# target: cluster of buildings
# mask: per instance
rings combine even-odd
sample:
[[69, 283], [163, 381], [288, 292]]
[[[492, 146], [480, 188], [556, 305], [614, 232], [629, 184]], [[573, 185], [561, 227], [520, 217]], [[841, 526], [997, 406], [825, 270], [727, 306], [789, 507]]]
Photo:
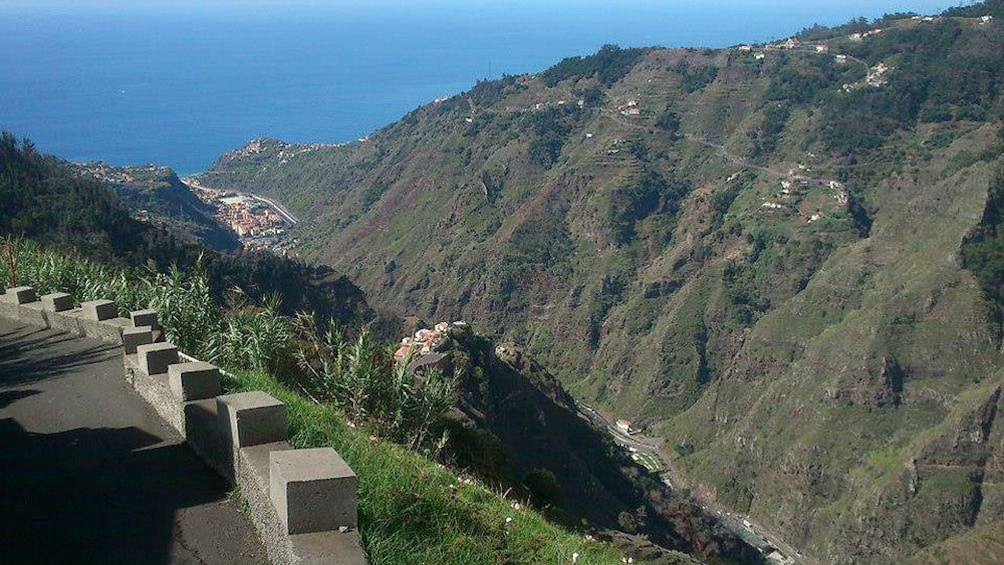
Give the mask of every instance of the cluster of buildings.
[[870, 68], [867, 74], [866, 82], [869, 86], [876, 87], [880, 87], [888, 83], [888, 79], [886, 74], [890, 68], [883, 62], [879, 62], [874, 66]]
[[[850, 92], [855, 89], [866, 85], [876, 88], [882, 87], [888, 84], [889, 80], [887, 74], [891, 68], [883, 62], [879, 62], [874, 66], [868, 69], [865, 79], [859, 83], [851, 84], [844, 83], [841, 88], [845, 92]], [[846, 62], [846, 56], [842, 61], [839, 54], [836, 61], [841, 62]]]
[[[819, 184], [833, 191], [833, 197], [839, 207], [846, 208], [849, 201], [849, 194], [843, 184], [834, 180], [810, 179], [799, 173], [810, 173], [812, 169], [803, 165], [799, 164], [797, 169], [789, 169], [787, 178], [780, 181], [780, 190], [773, 195], [773, 200], [766, 200], [761, 203], [761, 208], [770, 211], [784, 211], [795, 210], [798, 214], [806, 219], [806, 224], [810, 224], [826, 217], [825, 213], [818, 208], [811, 211], [807, 210], [803, 207], [796, 208], [797, 201], [801, 199], [802, 194], [801, 190], [811, 184]], [[729, 177], [728, 183], [734, 179], [735, 175]]]
[[450, 323], [443, 321], [435, 325], [432, 329], [426, 328], [418, 329], [413, 336], [404, 337], [394, 355], [396, 361], [402, 361], [414, 354], [426, 355], [435, 352], [448, 337], [448, 333], [451, 327], [467, 329], [468, 324], [462, 321]]
[[264, 203], [242, 195], [229, 195], [218, 198], [218, 217], [230, 226], [240, 238], [245, 239], [266, 236], [273, 236], [285, 234], [285, 224], [277, 213], [272, 210]]
[[742, 45], [738, 47], [738, 51], [748, 54], [752, 54], [753, 58], [757, 61], [761, 61], [766, 58], [766, 54], [761, 50], [754, 50], [753, 46], [749, 45]]
[[298, 155], [318, 150], [341, 146], [346, 144], [315, 143], [309, 144], [291, 144], [265, 138], [258, 138], [251, 141], [243, 147], [227, 153], [223, 156], [224, 160], [229, 161], [253, 159], [267, 152], [277, 148], [277, 157], [280, 165], [285, 164]]
[[298, 239], [288, 239], [289, 222], [266, 202], [251, 196], [204, 187], [190, 180], [188, 185], [200, 200], [215, 209], [215, 216], [230, 227], [247, 250], [269, 250], [282, 254], [286, 253], [298, 243]]
[[789, 38], [783, 41], [766, 45], [767, 50], [768, 49], [791, 50], [800, 48], [801, 44], [800, 41], [794, 38]]
[[853, 41], [860, 41], [864, 39], [878, 34], [884, 31], [881, 27], [864, 32], [858, 33], [854, 33], [849, 36], [849, 39]]
[[638, 116], [641, 114], [641, 110], [636, 100], [631, 100], [626, 103], [628, 104], [618, 107], [618, 111], [625, 116]]
[[[278, 156], [280, 165], [286, 164], [295, 157], [299, 155], [323, 149], [343, 146], [346, 144], [313, 143], [311, 144], [287, 144], [283, 145], [279, 152]], [[359, 138], [360, 142], [368, 140], [368, 138]]]
[[128, 184], [161, 178], [166, 179], [173, 173], [170, 169], [152, 164], [130, 167], [118, 167], [110, 166], [102, 162], [76, 163], [75, 165], [80, 172], [103, 182], [118, 184]]

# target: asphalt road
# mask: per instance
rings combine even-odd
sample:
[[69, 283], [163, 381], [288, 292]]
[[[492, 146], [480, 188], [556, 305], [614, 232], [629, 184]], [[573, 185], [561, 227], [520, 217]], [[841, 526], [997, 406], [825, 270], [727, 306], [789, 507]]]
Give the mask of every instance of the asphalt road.
[[298, 222], [297, 218], [291, 215], [285, 207], [279, 203], [271, 199], [253, 194], [249, 196], [254, 199], [265, 203], [272, 207], [276, 212], [292, 225], [296, 225]]
[[121, 349], [0, 318], [0, 563], [142, 563], [146, 564], [267, 563], [266, 553], [252, 524], [230, 495], [228, 484], [212, 472], [191, 450], [174, 430], [165, 424], [124, 380]]

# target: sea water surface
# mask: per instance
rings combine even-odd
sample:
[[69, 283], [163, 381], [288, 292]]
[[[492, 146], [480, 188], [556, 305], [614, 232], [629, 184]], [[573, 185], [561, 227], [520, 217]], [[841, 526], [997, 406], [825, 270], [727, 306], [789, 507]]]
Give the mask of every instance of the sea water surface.
[[479, 79], [544, 70], [564, 57], [592, 53], [604, 44], [718, 47], [783, 38], [815, 23], [834, 25], [859, 16], [873, 18], [889, 12], [936, 13], [954, 4], [948, 0], [891, 0], [827, 2], [784, 0], [741, 1], [734, 0], [631, 2], [501, 0], [492, 2], [450, 0], [292, 1], [263, 0], [214, 2], [135, 0], [0, 0], [0, 128], [32, 139], [41, 150], [74, 161], [100, 160], [116, 165], [154, 163], [169, 165], [183, 175], [206, 169], [217, 156], [262, 135], [294, 142], [343, 142], [363, 136], [395, 120], [418, 105], [467, 90]]

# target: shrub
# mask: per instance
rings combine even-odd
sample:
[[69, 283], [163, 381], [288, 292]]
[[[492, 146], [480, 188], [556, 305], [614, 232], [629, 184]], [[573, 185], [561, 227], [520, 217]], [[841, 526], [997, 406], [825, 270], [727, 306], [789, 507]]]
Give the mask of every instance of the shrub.
[[572, 57], [566, 58], [542, 73], [542, 77], [547, 87], [553, 87], [563, 80], [571, 78], [579, 79], [595, 76], [602, 85], [609, 86], [626, 76], [645, 53], [644, 49], [636, 48], [622, 49], [616, 45], [608, 44], [601, 47], [597, 53], [586, 57]]
[[137, 305], [152, 308], [158, 311], [158, 321], [164, 327], [168, 340], [175, 344], [182, 350], [197, 356], [205, 355], [218, 362], [222, 361], [221, 357], [212, 354], [210, 338], [220, 331], [223, 318], [223, 314], [219, 306], [213, 301], [207, 279], [200, 271], [197, 263], [196, 271], [188, 275], [175, 265], [168, 273], [155, 273], [139, 280], [144, 290], [145, 304]]
[[395, 361], [387, 348], [377, 343], [369, 331], [365, 330], [353, 341], [345, 340], [341, 331], [333, 325], [323, 332], [318, 331], [312, 316], [301, 314], [296, 319], [296, 328], [300, 342], [295, 352], [298, 364], [308, 378], [303, 384], [316, 400], [336, 406], [353, 422], [367, 423], [382, 436], [415, 449], [428, 443], [430, 428], [454, 403], [455, 376], [444, 376], [441, 371], [431, 370], [420, 375], [408, 369], [408, 359], [400, 363]]
[[532, 499], [538, 506], [543, 507], [552, 505], [559, 501], [560, 497], [560, 488], [553, 472], [545, 469], [534, 469], [524, 478], [524, 483], [531, 494]]
[[294, 326], [290, 319], [280, 314], [280, 300], [277, 294], [269, 295], [262, 306], [253, 305], [243, 299], [244, 295], [237, 290], [238, 296], [242, 297], [242, 305], [231, 311], [222, 324], [221, 331], [214, 332], [206, 339], [208, 358], [243, 368], [266, 372], [280, 372], [291, 368], [292, 352], [292, 341]]

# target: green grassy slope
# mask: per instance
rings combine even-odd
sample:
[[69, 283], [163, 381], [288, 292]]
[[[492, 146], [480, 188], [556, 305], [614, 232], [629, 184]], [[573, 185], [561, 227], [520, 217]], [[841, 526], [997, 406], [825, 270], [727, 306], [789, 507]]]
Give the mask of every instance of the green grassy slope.
[[[230, 391], [263, 390], [285, 402], [292, 445], [299, 447], [333, 446], [357, 474], [359, 482], [359, 520], [365, 548], [371, 562], [383, 564], [442, 563], [488, 564], [495, 563], [571, 563], [573, 554], [578, 554], [578, 562], [600, 564], [620, 562], [620, 555], [608, 545], [593, 541], [553, 526], [538, 513], [505, 497], [483, 484], [444, 468], [425, 457], [367, 436], [365, 432], [348, 427], [342, 415], [331, 409], [317, 405], [277, 384], [271, 377], [260, 373], [242, 373], [234, 376], [227, 384]], [[682, 554], [673, 554], [677, 564], [697, 563]]]

